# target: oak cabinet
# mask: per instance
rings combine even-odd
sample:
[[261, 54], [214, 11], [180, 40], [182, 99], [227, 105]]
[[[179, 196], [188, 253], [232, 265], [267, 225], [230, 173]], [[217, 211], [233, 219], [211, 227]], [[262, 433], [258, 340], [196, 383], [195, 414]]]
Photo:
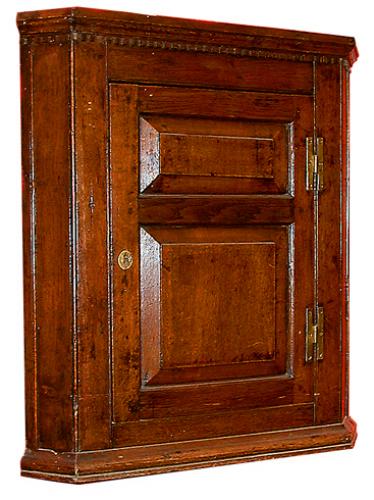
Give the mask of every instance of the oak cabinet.
[[310, 452], [353, 447], [357, 429], [348, 412], [348, 138], [349, 69], [357, 57], [354, 38], [73, 8], [18, 14], [21, 41], [23, 172], [26, 400], [27, 441], [22, 463], [22, 475], [77, 483]]

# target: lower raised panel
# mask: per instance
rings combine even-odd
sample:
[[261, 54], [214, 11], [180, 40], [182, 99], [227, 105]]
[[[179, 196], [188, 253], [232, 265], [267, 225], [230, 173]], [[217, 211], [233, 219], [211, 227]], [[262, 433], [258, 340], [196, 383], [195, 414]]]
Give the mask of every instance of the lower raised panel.
[[205, 382], [280, 375], [286, 373], [288, 364], [287, 341], [289, 337], [289, 302], [288, 289], [290, 285], [289, 238], [289, 226], [211, 228], [198, 227], [188, 228], [159, 226], [142, 228], [140, 237], [141, 243], [141, 325], [142, 387], [173, 385], [186, 383], [195, 384]]
[[323, 426], [314, 426], [276, 432], [180, 442], [160, 444], [145, 447], [137, 446], [107, 450], [73, 453], [56, 453], [50, 450], [26, 451], [21, 462], [22, 475], [31, 477], [71, 483], [84, 483], [189, 469], [287, 456], [325, 451], [353, 448], [357, 436], [355, 423], [349, 416], [340, 423]]

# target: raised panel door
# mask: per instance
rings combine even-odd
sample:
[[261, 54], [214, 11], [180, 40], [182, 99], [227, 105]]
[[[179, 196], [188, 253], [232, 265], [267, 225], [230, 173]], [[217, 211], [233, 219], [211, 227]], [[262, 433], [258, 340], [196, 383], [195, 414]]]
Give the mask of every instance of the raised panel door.
[[[305, 189], [305, 137], [313, 131], [313, 104], [312, 97], [248, 92], [121, 84], [110, 84], [110, 117], [112, 264], [111, 282], [112, 298], [112, 326], [111, 353], [113, 435], [116, 445], [141, 444], [229, 435], [311, 425], [314, 418], [313, 367], [304, 362], [305, 307], [313, 302], [313, 240], [312, 205]], [[132, 266], [123, 271], [116, 258], [124, 248], [132, 254]]]

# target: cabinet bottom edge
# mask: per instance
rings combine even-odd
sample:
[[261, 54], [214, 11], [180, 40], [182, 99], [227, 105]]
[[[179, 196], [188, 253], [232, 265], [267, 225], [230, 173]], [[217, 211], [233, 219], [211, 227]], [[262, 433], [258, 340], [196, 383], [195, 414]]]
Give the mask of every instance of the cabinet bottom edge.
[[141, 476], [254, 461], [353, 448], [357, 437], [356, 424], [350, 417], [346, 417], [342, 423], [316, 426], [257, 434], [172, 443], [93, 451], [84, 451], [76, 453], [47, 450], [26, 450], [21, 461], [21, 476], [75, 484], [79, 484]]

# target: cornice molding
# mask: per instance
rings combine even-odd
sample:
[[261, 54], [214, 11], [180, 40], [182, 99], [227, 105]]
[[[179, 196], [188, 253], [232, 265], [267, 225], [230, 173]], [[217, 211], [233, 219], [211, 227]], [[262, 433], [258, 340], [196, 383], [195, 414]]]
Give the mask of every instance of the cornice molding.
[[73, 8], [25, 13], [20, 13], [16, 19], [20, 31], [22, 44], [63, 44], [69, 42], [93, 42], [135, 48], [146, 48], [218, 54], [246, 57], [299, 61], [316, 61], [322, 63], [336, 63], [343, 59], [352, 65], [358, 56], [354, 38], [267, 28], [262, 28], [219, 23], [196, 21], [109, 11], [98, 11], [91, 9]]

